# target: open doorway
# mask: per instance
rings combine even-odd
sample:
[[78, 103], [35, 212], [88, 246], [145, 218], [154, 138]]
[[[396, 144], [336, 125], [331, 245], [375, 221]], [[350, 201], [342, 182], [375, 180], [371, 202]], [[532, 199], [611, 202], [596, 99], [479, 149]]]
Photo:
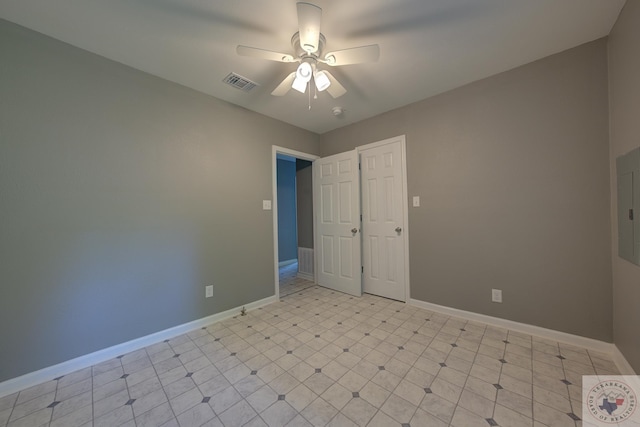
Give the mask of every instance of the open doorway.
[[315, 283], [314, 266], [314, 247], [312, 163], [317, 157], [312, 155], [274, 146], [273, 151], [273, 179], [274, 261], [276, 272], [275, 277], [276, 297], [285, 296], [301, 289], [311, 286]]

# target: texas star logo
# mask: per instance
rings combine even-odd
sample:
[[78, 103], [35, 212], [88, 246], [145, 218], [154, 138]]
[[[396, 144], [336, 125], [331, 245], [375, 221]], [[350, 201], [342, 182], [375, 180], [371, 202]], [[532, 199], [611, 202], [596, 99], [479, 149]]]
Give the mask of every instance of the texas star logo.
[[589, 390], [587, 397], [588, 412], [599, 421], [605, 423], [619, 423], [629, 418], [635, 411], [637, 407], [637, 397], [633, 389], [624, 382], [616, 380], [609, 380], [598, 383]]

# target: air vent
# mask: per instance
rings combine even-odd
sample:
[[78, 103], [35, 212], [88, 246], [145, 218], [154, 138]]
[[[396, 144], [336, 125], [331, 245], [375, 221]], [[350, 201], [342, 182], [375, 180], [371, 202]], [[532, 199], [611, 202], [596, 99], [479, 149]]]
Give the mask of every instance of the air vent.
[[223, 83], [224, 82], [238, 89], [245, 91], [249, 91], [258, 85], [258, 84], [244, 77], [232, 72], [223, 79]]

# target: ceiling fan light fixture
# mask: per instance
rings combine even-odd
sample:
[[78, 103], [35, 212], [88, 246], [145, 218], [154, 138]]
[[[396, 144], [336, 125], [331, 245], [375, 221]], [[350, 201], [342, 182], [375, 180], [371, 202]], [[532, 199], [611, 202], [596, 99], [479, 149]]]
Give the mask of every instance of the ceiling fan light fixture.
[[297, 91], [301, 93], [305, 93], [306, 91], [308, 81], [306, 81], [297, 77], [296, 77], [293, 82], [291, 87]]
[[308, 62], [302, 62], [298, 67], [298, 68], [296, 72], [296, 80], [300, 79], [306, 83], [310, 81], [313, 72], [311, 64]]
[[324, 71], [319, 71], [315, 73], [314, 79], [317, 90], [321, 92], [328, 88], [331, 84], [331, 83], [327, 75]]

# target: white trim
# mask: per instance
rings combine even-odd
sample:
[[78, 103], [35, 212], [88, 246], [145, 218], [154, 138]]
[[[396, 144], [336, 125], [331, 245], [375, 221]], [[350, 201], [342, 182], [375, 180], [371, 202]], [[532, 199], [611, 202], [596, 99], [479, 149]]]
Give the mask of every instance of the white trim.
[[638, 375], [633, 368], [629, 363], [617, 346], [614, 343], [613, 348], [613, 352], [612, 356], [615, 364], [622, 375]]
[[282, 267], [290, 265], [296, 263], [298, 260], [294, 258], [295, 259], [292, 259], [284, 261], [280, 261], [278, 264], [279, 267]]
[[490, 316], [457, 309], [439, 305], [414, 299], [410, 299], [409, 304], [413, 306], [447, 315], [454, 316], [468, 320], [484, 323], [489, 325], [507, 329], [573, 345], [600, 352], [609, 354], [613, 356], [615, 346], [613, 344], [589, 338], [558, 331], [536, 326]]
[[53, 379], [95, 365], [122, 355], [174, 337], [232, 317], [239, 314], [242, 307], [249, 311], [277, 302], [275, 295], [251, 303], [164, 330], [82, 356], [33, 372], [0, 383], [0, 398]]
[[409, 250], [409, 226], [408, 213], [409, 207], [408, 200], [408, 184], [407, 173], [406, 150], [406, 135], [400, 135], [398, 136], [375, 142], [356, 147], [359, 156], [361, 151], [399, 142], [401, 146], [402, 178], [403, 215], [404, 231], [405, 236], [404, 243], [404, 251], [405, 255], [404, 259], [405, 287], [405, 293], [404, 302], [408, 302], [410, 298], [410, 281]]
[[[274, 260], [274, 276], [275, 298], [278, 302], [280, 298], [279, 279], [278, 240], [277, 187], [277, 154], [284, 154], [299, 159], [313, 161], [319, 158], [319, 156], [313, 155], [290, 149], [274, 145], [272, 145], [272, 210], [273, 232]], [[315, 232], [315, 214], [314, 216], [314, 234]]]

